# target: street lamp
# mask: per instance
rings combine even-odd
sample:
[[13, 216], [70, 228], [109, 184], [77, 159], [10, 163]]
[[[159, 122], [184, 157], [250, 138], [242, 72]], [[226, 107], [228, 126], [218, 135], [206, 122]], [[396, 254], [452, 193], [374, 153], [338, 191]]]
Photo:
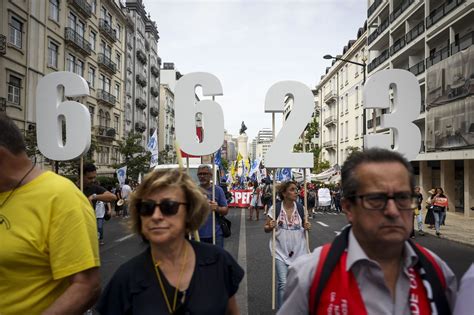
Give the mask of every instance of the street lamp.
[[[338, 60], [349, 63], [357, 65], [363, 67], [363, 80], [362, 85], [365, 85], [366, 77], [366, 64], [365, 59], [363, 59], [363, 63], [356, 62], [349, 60], [337, 57], [332, 56], [332, 55], [327, 54], [322, 57], [325, 59], [331, 59]], [[363, 109], [363, 135], [362, 139], [364, 143], [364, 137], [366, 134], [366, 116], [365, 109]], [[375, 118], [374, 120], [374, 125], [375, 123]]]

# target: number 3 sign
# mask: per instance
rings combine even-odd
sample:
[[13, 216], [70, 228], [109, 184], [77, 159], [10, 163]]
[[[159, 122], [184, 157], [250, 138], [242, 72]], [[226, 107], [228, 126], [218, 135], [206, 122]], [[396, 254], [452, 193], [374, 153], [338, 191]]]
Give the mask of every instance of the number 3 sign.
[[[48, 75], [41, 79], [37, 88], [37, 106], [36, 111], [38, 147], [42, 154], [53, 160], [67, 160], [79, 157], [89, 149], [91, 135], [89, 110], [83, 105], [74, 101], [63, 101], [60, 88], [64, 87], [64, 96], [73, 97], [89, 95], [88, 83], [81, 77], [71, 72], [57, 72]], [[175, 91], [176, 129], [176, 138], [182, 149], [189, 154], [201, 156], [216, 152], [222, 145], [224, 138], [224, 117], [222, 109], [218, 103], [213, 100], [203, 100], [196, 102], [195, 88], [200, 85], [205, 96], [223, 95], [221, 82], [213, 74], [202, 72], [186, 74], [177, 82]], [[392, 128], [394, 136], [394, 148], [411, 161], [417, 156], [421, 141], [421, 133], [417, 126], [412, 123], [419, 115], [421, 95], [416, 77], [410, 71], [395, 69], [378, 71], [368, 79], [363, 92], [364, 108], [392, 108], [391, 113], [382, 115], [381, 128]], [[265, 102], [265, 112], [283, 112], [285, 96], [293, 97], [293, 105], [291, 113], [266, 155], [265, 159], [267, 168], [307, 168], [313, 165], [312, 153], [292, 153], [292, 147], [310, 120], [314, 107], [313, 95], [311, 89], [302, 83], [294, 81], [283, 81], [275, 84], [268, 91]], [[388, 134], [365, 135], [365, 148], [377, 147], [390, 148], [393, 138]], [[205, 134], [202, 142], [196, 141], [195, 116], [201, 112], [205, 130]], [[63, 146], [61, 122], [66, 121], [66, 142]], [[391, 88], [395, 94], [391, 105], [388, 95]]]

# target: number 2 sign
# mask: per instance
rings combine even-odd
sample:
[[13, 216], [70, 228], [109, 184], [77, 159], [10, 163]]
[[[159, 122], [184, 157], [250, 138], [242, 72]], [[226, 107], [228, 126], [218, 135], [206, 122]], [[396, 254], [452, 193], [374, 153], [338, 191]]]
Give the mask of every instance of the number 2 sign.
[[[82, 77], [70, 72], [56, 72], [43, 77], [38, 84], [36, 94], [37, 103], [36, 114], [38, 147], [42, 154], [53, 160], [67, 160], [79, 157], [89, 149], [91, 136], [90, 114], [84, 105], [74, 101], [63, 101], [63, 97], [87, 96], [90, 92], [87, 83]], [[410, 71], [395, 69], [378, 71], [368, 79], [363, 92], [364, 108], [392, 108], [391, 113], [382, 115], [381, 128], [390, 128], [393, 132], [394, 138], [387, 134], [365, 135], [365, 148], [377, 147], [390, 148], [393, 142], [394, 148], [410, 160], [414, 159], [418, 153], [421, 141], [421, 132], [413, 122], [419, 115], [421, 95], [416, 77]], [[214, 153], [222, 146], [224, 138], [224, 116], [221, 106], [213, 100], [196, 101], [195, 88], [201, 85], [204, 96], [216, 96], [224, 94], [219, 79], [210, 73], [198, 72], [185, 75], [177, 82], [175, 92], [175, 109], [176, 139], [186, 153], [200, 156]], [[310, 88], [302, 83], [294, 81], [283, 81], [275, 84], [267, 92], [264, 109], [268, 113], [283, 112], [284, 100], [287, 95], [293, 99], [293, 107], [290, 115], [265, 156], [266, 168], [307, 168], [313, 166], [313, 157], [311, 153], [293, 153], [292, 148], [311, 119], [314, 108], [313, 94]], [[204, 124], [205, 134], [201, 143], [197, 141], [195, 135], [196, 130], [195, 119], [197, 113], [201, 113]], [[62, 127], [62, 120], [66, 121], [66, 140], [63, 146]], [[390, 88], [395, 92], [392, 105], [388, 96]]]

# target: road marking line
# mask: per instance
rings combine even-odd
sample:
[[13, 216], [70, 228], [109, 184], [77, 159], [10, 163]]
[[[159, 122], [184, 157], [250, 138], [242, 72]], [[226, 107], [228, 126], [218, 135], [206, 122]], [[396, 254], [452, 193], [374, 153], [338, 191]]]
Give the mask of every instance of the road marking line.
[[241, 219], [239, 239], [238, 256], [238, 263], [243, 269], [245, 273], [244, 277], [242, 280], [237, 293], [236, 299], [240, 309], [240, 314], [244, 315], [248, 315], [248, 301], [247, 278], [247, 268], [246, 245], [246, 208], [242, 208], [241, 213]]
[[318, 221], [317, 222], [317, 223], [325, 227], [326, 227], [330, 226], [322, 222]]
[[121, 242], [134, 236], [134, 234], [129, 234], [131, 235], [128, 235], [119, 239], [115, 240], [115, 242]]

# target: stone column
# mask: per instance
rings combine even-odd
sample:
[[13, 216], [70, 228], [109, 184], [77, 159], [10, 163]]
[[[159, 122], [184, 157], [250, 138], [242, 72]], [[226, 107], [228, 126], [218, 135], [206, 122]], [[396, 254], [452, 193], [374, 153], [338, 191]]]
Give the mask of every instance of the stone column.
[[440, 173], [441, 186], [448, 198], [449, 202], [449, 211], [454, 212], [455, 210], [455, 206], [454, 199], [455, 195], [454, 184], [454, 178], [455, 166], [453, 160], [445, 160], [440, 162], [441, 166]]
[[238, 145], [238, 153], [240, 153], [242, 155], [243, 159], [247, 159], [248, 157], [248, 137], [245, 132], [241, 134], [240, 134], [237, 139]]
[[464, 217], [474, 217], [474, 210], [471, 210], [471, 207], [474, 207], [474, 160], [464, 160]]

